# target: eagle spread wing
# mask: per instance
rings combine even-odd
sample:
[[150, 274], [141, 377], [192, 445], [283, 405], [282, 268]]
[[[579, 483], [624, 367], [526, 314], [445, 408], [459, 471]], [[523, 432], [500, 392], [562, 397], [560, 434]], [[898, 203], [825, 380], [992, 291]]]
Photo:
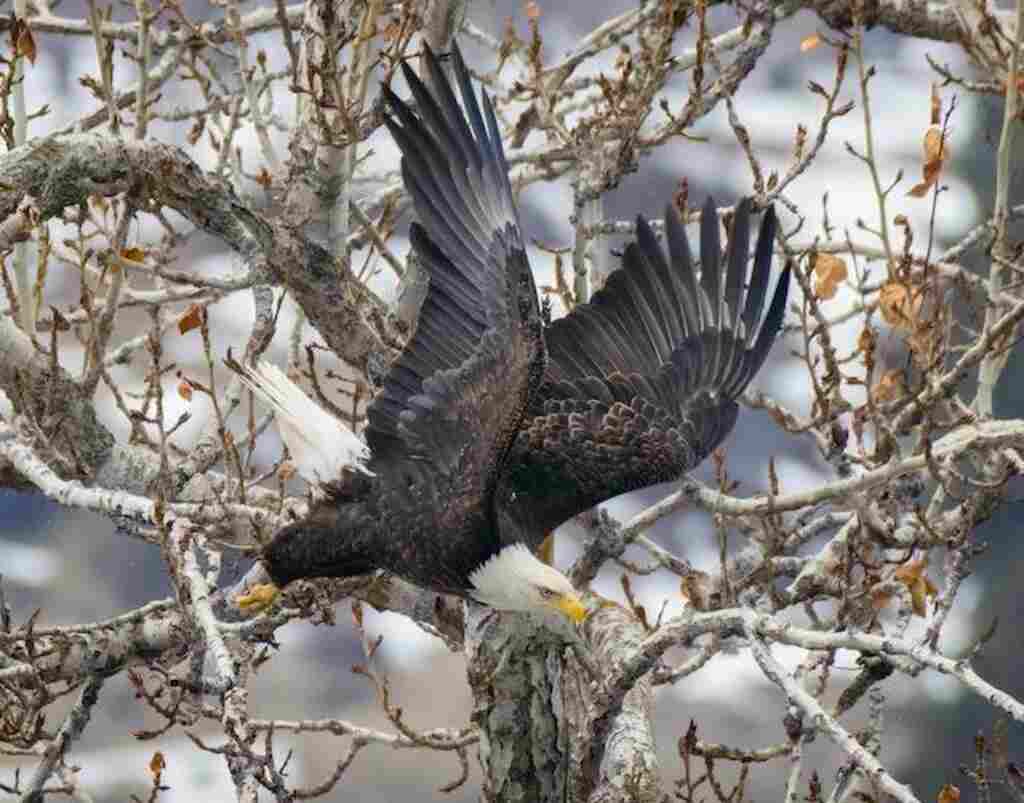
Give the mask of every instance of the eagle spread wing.
[[581, 305], [545, 330], [549, 359], [545, 380], [514, 447], [499, 500], [512, 518], [526, 524], [535, 541], [566, 519], [620, 493], [673, 479], [700, 463], [732, 429], [738, 413], [737, 399], [767, 356], [784, 316], [790, 271], [784, 270], [766, 313], [763, 309], [769, 283], [775, 220], [771, 208], [764, 214], [749, 281], [745, 283], [750, 241], [750, 203], [746, 200], [737, 207], [728, 252], [722, 265], [717, 212], [710, 198], [703, 210], [700, 234], [701, 273], [698, 281], [683, 225], [671, 203], [665, 214], [667, 257], [645, 219], [637, 218], [637, 238], [625, 250], [622, 265], [588, 304]]
[[518, 430], [531, 388], [539, 385], [545, 362], [537, 296], [521, 236], [498, 125], [487, 94], [483, 93], [482, 112], [474, 96], [467, 69], [457, 48], [452, 50], [451, 67], [465, 107], [465, 115], [435, 55], [424, 44], [423, 61], [430, 88], [403, 62], [403, 71], [414, 98], [415, 112], [386, 87], [383, 91], [392, 113], [386, 124], [402, 152], [402, 172], [419, 220], [411, 228], [411, 243], [431, 278], [414, 335], [389, 372], [381, 393], [368, 410], [367, 441], [372, 454], [369, 469], [383, 478], [390, 503], [407, 509], [409, 529], [420, 529], [426, 537], [459, 539], [457, 533], [480, 528], [487, 516], [496, 472]]

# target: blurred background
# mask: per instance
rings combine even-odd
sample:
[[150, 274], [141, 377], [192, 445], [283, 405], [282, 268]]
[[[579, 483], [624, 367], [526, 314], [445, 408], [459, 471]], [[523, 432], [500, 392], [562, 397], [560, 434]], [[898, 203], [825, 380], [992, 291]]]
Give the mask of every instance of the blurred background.
[[[6, 598], [18, 623], [40, 609], [39, 624], [81, 623], [109, 617], [171, 593], [159, 550], [118, 532], [105, 517], [61, 508], [39, 495], [2, 491], [0, 565]], [[163, 803], [234, 799], [233, 789], [221, 758], [198, 751], [178, 728], [151, 742], [137, 742], [130, 732], [160, 724], [138, 700], [124, 676], [107, 683], [85, 738], [72, 749], [84, 786], [98, 802], [148, 795], [150, 755], [158, 749], [167, 757]], [[387, 730], [369, 684], [349, 670], [365, 659], [343, 603], [335, 627], [292, 624], [278, 631], [281, 651], [259, 670], [250, 692], [252, 716], [291, 719], [337, 717]], [[911, 682], [895, 675], [884, 684], [888, 699], [883, 755], [894, 773], [927, 801], [948, 781], [970, 788], [956, 768], [974, 763], [974, 736], [991, 730], [995, 714], [949, 679], [927, 674]], [[753, 749], [780, 742], [785, 701], [747, 658], [720, 656], [696, 674], [656, 693], [657, 730], [666, 792], [681, 774], [676, 742], [694, 718], [702, 739]], [[802, 53], [800, 42], [823, 27], [814, 15], [802, 13], [776, 27], [772, 45], [734, 99], [765, 169], [784, 172], [790, 161], [798, 122], [817, 132], [822, 104], [806, 87], [810, 79], [830, 88], [835, 71], [834, 52], [825, 45]], [[976, 563], [947, 625], [943, 648], [956, 656], [998, 617], [1001, 625], [975, 664], [985, 678], [1019, 698], [1024, 692], [1016, 632], [1024, 599], [1016, 569], [1021, 558], [1021, 506], [1011, 501], [977, 535], [991, 547]], [[872, 85], [872, 110], [883, 183], [903, 169], [906, 189], [920, 180], [922, 139], [929, 122], [930, 71], [924, 55], [970, 76], [958, 48], [905, 38], [875, 28], [866, 35], [865, 52], [879, 72]], [[604, 198], [606, 218], [658, 217], [682, 178], [688, 179], [692, 205], [710, 194], [726, 205], [752, 188], [750, 168], [729, 127], [724, 103], [691, 131], [707, 141], [678, 140], [656, 151]], [[462, 659], [398, 615], [369, 613], [367, 630], [385, 635], [378, 659], [410, 724], [421, 729], [467, 725], [471, 705]], [[948, 163], [934, 231], [937, 253], [990, 215], [1002, 104], [958, 92]], [[867, 169], [844, 150], [844, 141], [863, 149], [864, 129], [853, 65], [840, 98], [859, 105], [836, 123], [816, 164], [787, 191], [806, 216], [801, 242], [821, 233], [822, 196], [828, 192], [831, 223], [863, 242], [868, 236], [853, 229], [858, 216], [875, 223], [877, 211]], [[427, 800], [476, 801], [481, 777], [474, 763], [468, 783], [451, 795], [436, 791], [460, 773], [455, 756], [369, 747], [327, 800], [401, 803]], [[747, 496], [767, 487], [768, 456], [775, 456], [783, 489], [795, 491], [832, 475], [808, 440], [786, 436], [763, 412], [745, 410], [726, 447], [729, 472], [742, 483], [736, 493]], [[38, 39], [39, 59], [26, 75], [30, 107], [50, 103], [51, 113], [31, 126], [32, 137], [65, 126], [97, 106], [77, 79], [97, 70], [94, 41], [42, 35]], [[545, 61], [554, 61], [602, 21], [633, 6], [627, 1], [539, 2]], [[572, 244], [571, 189], [566, 181], [532, 186], [519, 199], [527, 235], [553, 247]], [[660, 523], [649, 535], [702, 568], [713, 569], [718, 563], [708, 515], [686, 511]], [[807, 412], [806, 378], [783, 342], [754, 385], [796, 410]], [[343, 738], [293, 738], [292, 781], [312, 783], [325, 777], [346, 746]], [[522, 37], [528, 35], [525, 7], [517, 0], [475, 0], [468, 11], [473, 23], [499, 38], [509, 16]], [[241, 293], [212, 309], [211, 326], [221, 352], [247, 334], [252, 310]], [[681, 608], [677, 578], [653, 576], [634, 582], [650, 613]], [[781, 799], [787, 764], [782, 760], [751, 770], [749, 799]], [[210, 238], [193, 246], [189, 269], [221, 273], [236, 267], [234, 257]], [[997, 415], [1022, 415], [1020, 350], [1001, 381]], [[897, 190], [889, 214], [906, 214], [920, 238], [926, 233], [932, 200], [907, 198]], [[832, 745], [819, 737], [805, 761], [830, 788], [838, 762]], [[626, 519], [671, 491], [667, 484], [615, 500], [606, 507]], [[556, 562], [566, 567], [576, 554], [574, 524], [559, 530]], [[53, 279], [53, 305], [77, 300], [77, 276]], [[380, 131], [367, 169], [395, 163], [396, 151]], [[198, 397], [191, 404], [192, 420], [178, 432], [179, 445], [201, 431], [207, 418]], [[182, 367], [199, 366], [195, 344], [183, 338], [167, 343]], [[492, 70], [495, 54], [462, 37], [469, 64]], [[285, 65], [276, 35], [264, 35], [255, 41], [279, 67]], [[716, 34], [737, 24], [730, 9], [715, 9], [709, 18]], [[598, 592], [621, 600], [617, 573], [609, 572], [598, 580]], [[551, 257], [534, 249], [530, 255], [541, 282], [549, 281]], [[260, 442], [264, 466], [280, 454], [276, 435], [269, 433]], [[239, 140], [250, 171], [259, 168], [259, 148], [243, 135]], [[668, 97], [675, 108], [687, 94], [689, 73], [676, 78]], [[838, 328], [839, 342], [849, 348], [861, 329], [857, 320]], [[180, 143], [185, 130], [156, 125], [150, 136]], [[192, 0], [183, 6], [192, 19], [220, 13]], [[293, 99], [282, 92], [276, 112], [292, 120]], [[67, 17], [86, 16], [85, 8], [70, 0], [59, 9]], [[120, 436], [128, 430], [112, 409], [103, 419]], [[620, 240], [600, 242], [613, 266]], [[226, 583], [248, 568], [237, 560], [225, 572]], [[164, 100], [189, 105], [188, 85], [177, 84], [181, 97]], [[838, 312], [853, 296], [840, 294], [827, 309]], [[0, 777], [10, 780], [13, 764], [0, 758]], [[612, 55], [587, 69], [612, 70]], [[1010, 726], [1010, 755], [1021, 733]], [[678, 46], [691, 46], [694, 32], [687, 31]], [[267, 355], [283, 361], [284, 343]], [[394, 250], [404, 256], [408, 246], [399, 239]], [[139, 359], [123, 375], [140, 372]], [[942, 89], [944, 105], [956, 91]], [[983, 257], [972, 266], [987, 272]], [[56, 705], [50, 724], [65, 710]]]

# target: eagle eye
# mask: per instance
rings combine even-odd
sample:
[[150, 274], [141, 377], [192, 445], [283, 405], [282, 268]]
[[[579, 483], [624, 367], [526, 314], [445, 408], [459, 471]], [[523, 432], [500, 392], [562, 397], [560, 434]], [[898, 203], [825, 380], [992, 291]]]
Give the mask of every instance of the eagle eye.
[[540, 594], [543, 599], [548, 600], [553, 599], [558, 596], [557, 592], [551, 589], [544, 587], [539, 587]]

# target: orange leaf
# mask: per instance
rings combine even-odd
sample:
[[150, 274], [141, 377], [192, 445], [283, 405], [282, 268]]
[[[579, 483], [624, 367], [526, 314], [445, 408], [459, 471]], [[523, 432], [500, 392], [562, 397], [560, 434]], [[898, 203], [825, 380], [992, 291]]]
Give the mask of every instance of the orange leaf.
[[872, 398], [875, 402], [887, 402], [895, 400], [901, 397], [905, 391], [903, 380], [903, 372], [899, 369], [893, 369], [884, 373], [883, 375], [871, 390]]
[[801, 40], [800, 47], [800, 52], [807, 52], [816, 48], [820, 44], [821, 40], [820, 36], [816, 33], [805, 37]]
[[186, 401], [191, 401], [193, 394], [193, 388], [190, 382], [183, 378], [179, 383], [177, 388], [179, 397]]
[[924, 162], [923, 167], [923, 182], [914, 186], [907, 194], [913, 197], [924, 197], [937, 182], [941, 173], [943, 165], [950, 158], [950, 148], [948, 140], [943, 134], [939, 126], [933, 124], [926, 132], [923, 143]]
[[950, 784], [944, 784], [937, 797], [937, 803], [958, 803], [960, 799], [961, 795], [959, 788]]
[[156, 751], [152, 757], [149, 764], [149, 772], [158, 779], [166, 767], [166, 761], [162, 752]]
[[913, 612], [916, 616], [925, 617], [927, 610], [927, 598], [937, 596], [938, 590], [925, 573], [926, 560], [922, 558], [915, 561], [911, 561], [896, 569], [893, 575], [895, 579], [907, 586], [911, 596]]
[[815, 279], [814, 292], [817, 297], [823, 300], [828, 300], [835, 297], [840, 283], [846, 280], [848, 272], [844, 259], [831, 254], [817, 253], [814, 258], [814, 269]]
[[202, 309], [198, 304], [193, 304], [181, 317], [178, 324], [179, 334], [183, 335], [192, 330], [202, 325]]
[[875, 348], [877, 339], [874, 330], [866, 325], [858, 338], [858, 351], [863, 354], [867, 355], [873, 353]]
[[923, 294], [901, 282], [895, 281], [889, 281], [881, 289], [879, 293], [879, 304], [884, 320], [891, 325], [908, 331], [912, 330], [923, 301]]
[[123, 259], [138, 263], [143, 263], [147, 253], [144, 249], [143, 249], [136, 246], [128, 248], [122, 249], [120, 255]]
[[25, 58], [34, 66], [37, 56], [37, 48], [32, 31], [24, 21], [18, 19], [15, 29], [16, 33], [15, 48], [16, 54]]
[[870, 594], [872, 608], [876, 611], [880, 611], [887, 607], [891, 600], [893, 595], [882, 587], [873, 587]]

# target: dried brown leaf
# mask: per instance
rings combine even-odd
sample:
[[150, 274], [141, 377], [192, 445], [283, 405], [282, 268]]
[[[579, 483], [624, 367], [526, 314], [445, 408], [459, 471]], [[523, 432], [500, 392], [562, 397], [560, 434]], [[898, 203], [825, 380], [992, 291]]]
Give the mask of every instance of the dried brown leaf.
[[912, 331], [921, 307], [923, 299], [923, 294], [917, 290], [899, 281], [889, 281], [881, 289], [879, 293], [879, 304], [883, 318], [890, 325], [908, 331]]
[[905, 392], [904, 379], [902, 370], [898, 369], [887, 370], [871, 390], [872, 398], [876, 403], [883, 403], [893, 401], [903, 396]]
[[694, 608], [699, 611], [708, 610], [711, 602], [712, 588], [711, 576], [704, 572], [695, 570], [684, 576], [681, 581], [680, 590], [682, 597]]
[[950, 784], [944, 784], [937, 797], [937, 803], [958, 803], [960, 799], [961, 795], [959, 788]]
[[938, 125], [932, 125], [926, 132], [923, 143], [923, 152], [924, 158], [922, 183], [915, 185], [907, 194], [913, 197], [924, 197], [937, 182], [941, 173], [943, 165], [950, 158], [950, 151], [949, 142]]
[[37, 56], [37, 46], [32, 31], [26, 23], [20, 19], [16, 21], [13, 33], [15, 44], [15, 48], [16, 54], [25, 58], [34, 66]]
[[120, 255], [122, 259], [138, 263], [144, 263], [148, 251], [137, 246], [127, 248], [122, 249]]
[[817, 297], [823, 300], [828, 300], [834, 298], [838, 291], [838, 287], [848, 276], [847, 266], [843, 259], [831, 254], [819, 253], [815, 255], [814, 266], [814, 273], [815, 277], [814, 292]]
[[926, 559], [921, 558], [917, 560], [910, 561], [896, 569], [894, 573], [894, 578], [905, 585], [910, 592], [913, 612], [915, 616], [924, 617], [927, 611], [927, 598], [937, 596], [938, 590], [925, 573]]
[[192, 330], [202, 325], [202, 310], [201, 306], [197, 304], [192, 304], [179, 320], [178, 326], [179, 330], [179, 334], [183, 335]]

